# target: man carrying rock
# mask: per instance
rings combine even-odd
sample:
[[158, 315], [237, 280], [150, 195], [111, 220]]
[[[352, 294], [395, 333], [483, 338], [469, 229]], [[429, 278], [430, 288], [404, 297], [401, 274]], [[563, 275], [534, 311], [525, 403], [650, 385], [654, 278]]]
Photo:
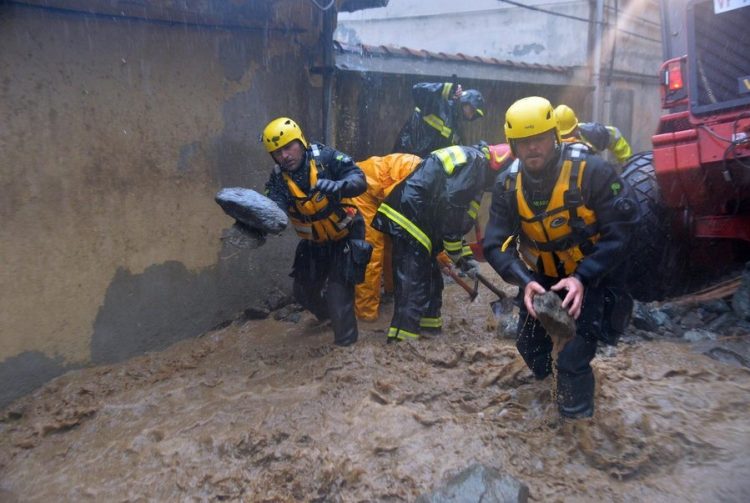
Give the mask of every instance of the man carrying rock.
[[335, 345], [346, 346], [357, 342], [358, 332], [354, 309], [354, 286], [364, 279], [365, 269], [370, 258], [371, 247], [365, 240], [364, 221], [350, 199], [363, 193], [367, 187], [364, 174], [349, 156], [322, 144], [308, 143], [298, 125], [290, 118], [282, 117], [270, 122], [263, 131], [261, 140], [276, 164], [266, 185], [266, 195], [287, 213], [301, 241], [297, 246], [292, 273], [294, 294], [298, 302], [321, 320], [331, 319]]
[[543, 379], [552, 372], [552, 341], [538, 320], [533, 301], [535, 296], [550, 290], [557, 292], [563, 300], [561, 305], [576, 321], [576, 334], [559, 353], [557, 360], [557, 398], [560, 415], [571, 418], [592, 417], [594, 410], [594, 376], [590, 363], [595, 355], [598, 339], [615, 344], [616, 336], [605, 322], [610, 317], [612, 305], [628, 302], [627, 296], [617, 300], [612, 294], [620, 281], [631, 235], [638, 218], [637, 206], [626, 185], [607, 162], [583, 149], [561, 142], [553, 109], [549, 101], [540, 97], [528, 97], [515, 102], [507, 111], [504, 126], [506, 137], [518, 161], [500, 176], [494, 190], [489, 222], [486, 228], [483, 248], [486, 259], [504, 280], [520, 287], [519, 296], [523, 298], [518, 325], [517, 348], [536, 378]]

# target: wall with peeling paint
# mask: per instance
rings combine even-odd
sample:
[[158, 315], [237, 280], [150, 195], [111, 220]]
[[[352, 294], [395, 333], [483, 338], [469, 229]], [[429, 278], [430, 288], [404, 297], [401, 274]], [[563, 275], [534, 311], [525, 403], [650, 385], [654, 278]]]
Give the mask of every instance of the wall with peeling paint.
[[90, 364], [116, 361], [203, 333], [237, 314], [276, 285], [286, 289], [296, 237], [290, 232], [271, 237], [259, 250], [239, 250], [221, 242], [221, 233], [233, 223], [212, 199], [221, 187], [241, 186], [262, 190], [273, 163], [256, 138], [268, 120], [280, 115], [293, 115], [312, 139], [321, 135], [321, 83], [306, 71], [314, 63], [321, 16], [306, 10], [297, 26], [308, 26], [309, 32], [215, 27], [83, 14], [3, 3], [0, 7], [0, 190], [0, 353], [0, 406], [66, 370]]

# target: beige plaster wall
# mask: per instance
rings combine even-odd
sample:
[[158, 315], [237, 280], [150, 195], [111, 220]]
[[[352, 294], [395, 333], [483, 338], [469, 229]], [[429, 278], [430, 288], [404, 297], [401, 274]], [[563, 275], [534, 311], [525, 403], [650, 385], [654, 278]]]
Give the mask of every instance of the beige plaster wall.
[[[308, 80], [310, 40], [304, 36], [255, 30], [228, 29], [79, 14], [8, 5], [0, 7], [0, 255], [0, 374], [9, 388], [0, 393], [0, 404], [34, 384], [34, 361], [52, 360], [43, 366], [52, 374], [97, 360], [115, 360], [137, 350], [163, 346], [163, 342], [200, 333], [240, 310], [275, 285], [286, 286], [295, 239], [288, 233], [253, 252], [231, 250], [220, 239], [221, 231], [233, 223], [212, 200], [219, 187], [240, 185], [261, 190], [272, 164], [256, 138], [265, 123], [278, 115], [295, 115], [301, 124], [310, 124], [308, 136], [315, 137], [320, 118], [320, 94]], [[151, 305], [142, 305], [134, 298], [121, 314], [112, 316], [112, 298], [124, 303], [140, 293]], [[107, 356], [107, 347], [121, 340], [130, 343], [133, 349]], [[151, 316], [151, 341], [132, 342]], [[92, 343], [99, 334], [99, 357], [92, 357]], [[37, 354], [20, 368], [18, 355]], [[173, 333], [159, 341], [167, 320]], [[116, 325], [111, 320], [126, 318], [133, 326]], [[173, 318], [160, 319], [170, 310]]]

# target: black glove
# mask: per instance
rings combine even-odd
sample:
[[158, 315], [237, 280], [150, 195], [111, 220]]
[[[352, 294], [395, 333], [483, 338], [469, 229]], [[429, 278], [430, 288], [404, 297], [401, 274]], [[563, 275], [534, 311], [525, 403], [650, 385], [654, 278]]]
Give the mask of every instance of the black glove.
[[321, 179], [317, 181], [314, 189], [324, 194], [329, 195], [338, 195], [346, 182], [327, 179]]
[[472, 257], [468, 256], [462, 258], [458, 263], [459, 268], [463, 273], [471, 278], [475, 278], [476, 275], [479, 271], [479, 262]]

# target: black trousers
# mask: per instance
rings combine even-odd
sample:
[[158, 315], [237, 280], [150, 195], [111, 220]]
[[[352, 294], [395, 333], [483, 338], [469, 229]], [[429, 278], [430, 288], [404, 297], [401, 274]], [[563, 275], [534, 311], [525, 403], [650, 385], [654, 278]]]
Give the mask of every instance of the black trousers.
[[[602, 336], [606, 289], [599, 287], [585, 288], [581, 314], [576, 321], [576, 336], [568, 342], [558, 355], [557, 364], [557, 399], [561, 410], [572, 415], [588, 410], [593, 410], [593, 402], [595, 383], [593, 371], [590, 364], [596, 353], [597, 343]], [[552, 372], [552, 342], [546, 331], [538, 321], [529, 315], [523, 303], [523, 289], [519, 293], [521, 299], [516, 347], [527, 365], [538, 379], [543, 379]], [[547, 289], [557, 281], [545, 281], [541, 284]], [[561, 299], [566, 293], [562, 291]]]
[[359, 217], [354, 222], [347, 237], [343, 239], [319, 244], [308, 240], [300, 241], [296, 250], [293, 268], [291, 275], [294, 279], [293, 290], [295, 298], [303, 307], [311, 312], [320, 320], [330, 319], [334, 334], [334, 342], [338, 345], [349, 345], [357, 341], [358, 335], [357, 321], [354, 312], [354, 302], [355, 280], [351, 278], [350, 239], [364, 239], [364, 221]]
[[443, 279], [436, 259], [422, 245], [416, 244], [412, 240], [395, 235], [392, 238], [392, 260], [394, 275], [394, 311], [388, 336], [392, 339], [418, 338], [420, 333], [420, 321], [424, 318], [440, 318], [442, 305]]

